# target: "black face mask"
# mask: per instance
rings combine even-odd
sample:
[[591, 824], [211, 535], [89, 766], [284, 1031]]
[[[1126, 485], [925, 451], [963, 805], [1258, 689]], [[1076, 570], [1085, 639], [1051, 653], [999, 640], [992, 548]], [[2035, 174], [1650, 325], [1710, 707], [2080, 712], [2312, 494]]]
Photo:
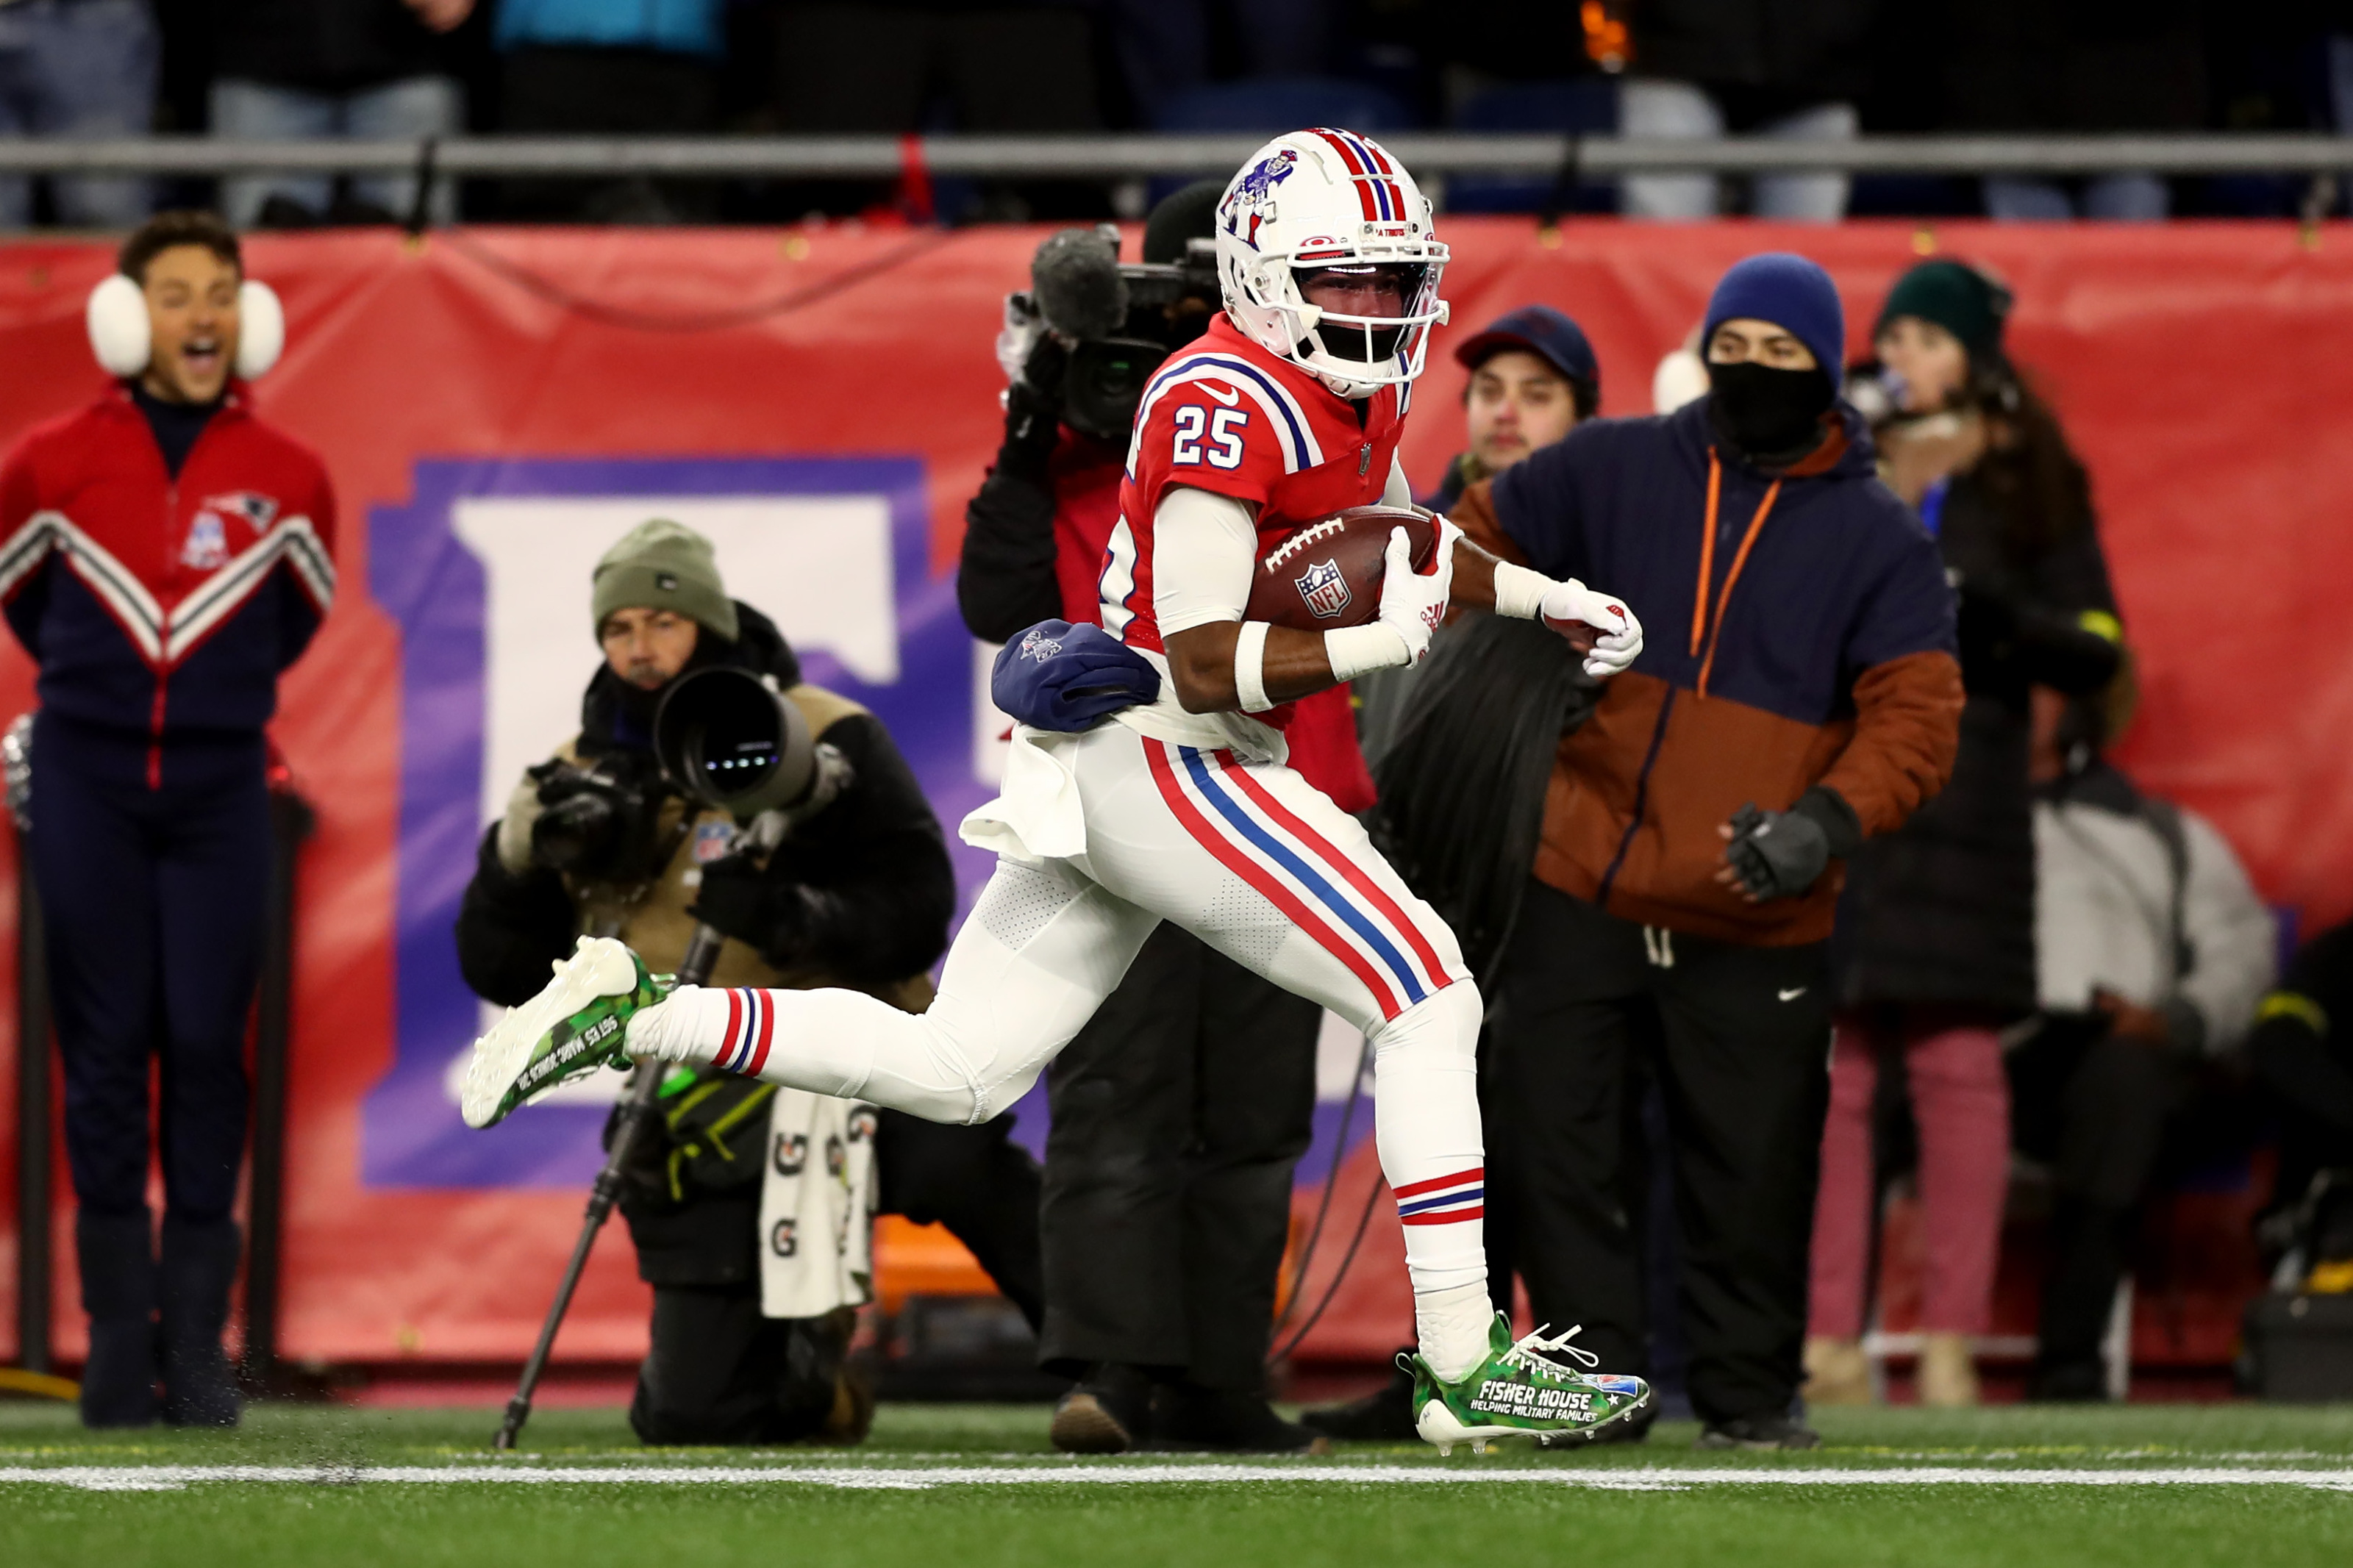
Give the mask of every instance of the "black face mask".
[[1709, 364], [1712, 421], [1720, 435], [1744, 455], [1755, 458], [1799, 457], [1820, 443], [1821, 416], [1832, 406], [1836, 390], [1826, 369], [1787, 370], [1746, 362]]

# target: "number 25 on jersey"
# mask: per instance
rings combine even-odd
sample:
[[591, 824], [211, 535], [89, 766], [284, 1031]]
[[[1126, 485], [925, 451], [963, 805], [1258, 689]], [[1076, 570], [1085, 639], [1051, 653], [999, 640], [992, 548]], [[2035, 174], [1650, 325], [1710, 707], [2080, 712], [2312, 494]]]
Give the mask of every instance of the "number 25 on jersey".
[[1221, 409], [1212, 412], [1190, 404], [1175, 409], [1172, 464], [1199, 466], [1205, 461], [1212, 468], [1226, 470], [1240, 468], [1245, 452], [1240, 433], [1250, 422], [1247, 409]]

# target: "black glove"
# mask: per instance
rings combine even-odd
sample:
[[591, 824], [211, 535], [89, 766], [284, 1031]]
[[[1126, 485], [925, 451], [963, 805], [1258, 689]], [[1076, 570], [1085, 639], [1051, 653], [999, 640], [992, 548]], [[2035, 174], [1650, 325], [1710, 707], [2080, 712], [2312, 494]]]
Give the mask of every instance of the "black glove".
[[704, 865], [699, 894], [687, 913], [722, 933], [753, 947], [772, 962], [782, 963], [802, 945], [805, 905], [797, 887], [773, 882], [763, 869], [743, 855], [731, 855]]
[[1788, 812], [1761, 812], [1753, 803], [1746, 804], [1731, 818], [1732, 835], [1724, 853], [1737, 889], [1753, 901], [1805, 896], [1815, 886], [1833, 857], [1850, 856], [1862, 841], [1860, 824], [1852, 809], [1836, 792], [1819, 785], [1809, 790]]
[[1063, 384], [1069, 352], [1050, 334], [1041, 336], [1026, 361], [1021, 376], [1007, 391], [1005, 437], [996, 466], [998, 469], [1043, 482], [1048, 461], [1059, 442], [1063, 404]]

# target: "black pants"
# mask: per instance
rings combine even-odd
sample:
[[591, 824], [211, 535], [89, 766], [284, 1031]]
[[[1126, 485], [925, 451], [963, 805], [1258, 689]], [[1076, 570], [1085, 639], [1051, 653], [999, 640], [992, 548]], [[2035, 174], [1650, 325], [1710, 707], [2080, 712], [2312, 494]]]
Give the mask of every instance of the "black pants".
[[667, 1286], [655, 1289], [649, 1346], [629, 1411], [631, 1427], [648, 1444], [735, 1444], [785, 1442], [835, 1433], [828, 1429], [837, 1418], [838, 1380], [854, 1320], [846, 1313], [814, 1320], [774, 1320], [762, 1316], [759, 1283], [755, 1281], [707, 1287]]
[[2020, 1149], [2052, 1164], [2054, 1187], [2050, 1268], [2043, 1284], [2037, 1363], [2043, 1372], [2096, 1369], [2118, 1281], [2126, 1268], [2143, 1201], [2164, 1153], [2169, 1124], [2186, 1100], [2189, 1069], [2164, 1049], [2061, 1021], [2049, 1025], [2006, 1058], [2011, 1084], [2013, 1138]]
[[979, 1126], [949, 1125], [886, 1109], [881, 1110], [877, 1139], [880, 1212], [903, 1215], [917, 1224], [942, 1224], [962, 1242], [1007, 1298], [1018, 1307], [1034, 1332], [1039, 1330], [1046, 1311], [1039, 1235], [1041, 1176], [1035, 1160], [1008, 1139], [1014, 1118], [1005, 1114]]
[[1600, 1355], [1604, 1371], [1650, 1371], [1642, 1240], [1646, 1176], [1630, 1091], [1646, 1064], [1663, 1092], [1680, 1249], [1679, 1298], [1694, 1409], [1708, 1422], [1785, 1413], [1799, 1384], [1810, 1239], [1828, 1089], [1829, 1001], [1822, 946], [1744, 947], [1639, 927], [1541, 884], [1531, 883], [1497, 986], [1482, 1098], [1486, 1126], [1488, 1231], [1519, 1267], [1537, 1320], [1559, 1331], [1581, 1323], [1580, 1344]]
[[1173, 925], [1164, 924], [1146, 942], [1121, 984], [1049, 1070], [1051, 1112], [1041, 1221], [1048, 1305], [1039, 1360], [1048, 1370], [1076, 1377], [1092, 1362], [1113, 1362], [1185, 1373], [1201, 1387], [1256, 1392], [1262, 1388], [1278, 1273], [1287, 1236], [1293, 1166], [1311, 1141], [1319, 1008], [1234, 964]]
[[169, 1213], [192, 1223], [225, 1219], [235, 1198], [246, 1124], [245, 1037], [257, 979], [272, 848], [261, 740], [165, 749], [159, 787], [149, 787], [144, 737], [94, 732], [44, 712], [35, 724], [36, 783], [28, 856], [45, 921], [47, 965], [64, 1073], [66, 1144], [78, 1200], [88, 1214], [143, 1215], [150, 1158], [150, 1060], [160, 1058], [163, 1103], [156, 1131]]
[[[779, 1321], [761, 1315], [757, 1185], [753, 1186], [652, 1216], [635, 1211], [628, 1215], [642, 1276], [656, 1287], [650, 1343], [631, 1408], [631, 1426], [644, 1442], [663, 1444], [780, 1442], [833, 1433], [837, 1372], [847, 1345], [847, 1328], [828, 1319]], [[1040, 1172], [1027, 1152], [1009, 1142], [1010, 1115], [976, 1127], [945, 1125], [884, 1109], [877, 1129], [878, 1208], [924, 1224], [942, 1223], [967, 1247], [1035, 1331], [1044, 1312], [1039, 1236]]]

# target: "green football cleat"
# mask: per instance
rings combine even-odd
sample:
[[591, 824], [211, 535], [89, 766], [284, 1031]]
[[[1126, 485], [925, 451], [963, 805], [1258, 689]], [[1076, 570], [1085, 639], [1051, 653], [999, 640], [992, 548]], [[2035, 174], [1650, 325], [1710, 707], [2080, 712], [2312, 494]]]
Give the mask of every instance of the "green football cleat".
[[663, 999], [676, 984], [670, 977], [651, 975], [632, 950], [616, 939], [582, 937], [572, 958], [557, 963], [550, 984], [528, 1004], [508, 1010], [476, 1044], [461, 1091], [461, 1115], [470, 1127], [489, 1128], [553, 1085], [610, 1063], [626, 1063], [627, 1022], [633, 1014]]
[[1624, 1428], [1652, 1408], [1652, 1390], [1639, 1377], [1576, 1371], [1548, 1358], [1564, 1351], [1592, 1367], [1599, 1358], [1568, 1342], [1577, 1328], [1546, 1340], [1542, 1329], [1514, 1342], [1507, 1318], [1499, 1311], [1491, 1326], [1489, 1355], [1463, 1379], [1451, 1384], [1440, 1381], [1419, 1353], [1399, 1356], [1399, 1364], [1415, 1376], [1413, 1402], [1418, 1434], [1447, 1456], [1457, 1443], [1468, 1442], [1474, 1453], [1483, 1453], [1491, 1441], [1504, 1436], [1527, 1436], [1543, 1447], [1579, 1444]]

